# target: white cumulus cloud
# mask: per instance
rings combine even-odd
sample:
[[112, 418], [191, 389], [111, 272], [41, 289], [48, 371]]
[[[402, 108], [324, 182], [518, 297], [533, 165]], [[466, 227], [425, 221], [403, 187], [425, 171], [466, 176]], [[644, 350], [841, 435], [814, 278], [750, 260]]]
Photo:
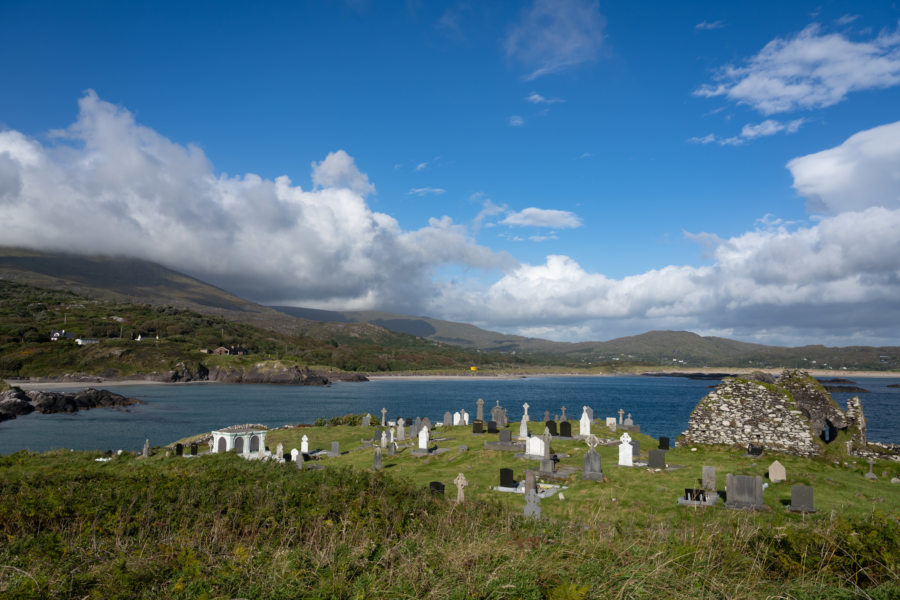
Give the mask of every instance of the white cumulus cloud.
[[502, 224], [514, 226], [523, 226], [549, 228], [557, 229], [572, 228], [576, 228], [582, 225], [580, 218], [575, 214], [569, 211], [550, 209], [542, 209], [533, 207], [529, 207], [518, 212], [512, 213], [501, 221]]
[[766, 115], [794, 110], [826, 107], [842, 102], [850, 92], [890, 87], [900, 84], [900, 31], [884, 32], [869, 40], [855, 41], [839, 33], [825, 33], [818, 24], [812, 24], [792, 38], [776, 38], [770, 42], [757, 54], [738, 66], [726, 65], [715, 76], [716, 83], [703, 85], [693, 93], [698, 96], [711, 97], [723, 96], [740, 104], [746, 104]]
[[80, 99], [78, 120], [46, 144], [13, 130], [0, 132], [0, 220], [3, 224], [3, 244], [50, 250], [123, 255], [152, 260], [198, 277], [253, 300], [340, 308], [393, 308], [419, 311], [439, 290], [432, 281], [433, 270], [444, 263], [487, 270], [512, 268], [517, 263], [508, 255], [477, 245], [463, 227], [446, 218], [433, 220], [420, 230], [404, 231], [392, 216], [371, 210], [364, 197], [375, 189], [348, 153], [338, 149], [312, 165], [313, 190], [305, 190], [285, 176], [271, 180], [252, 174], [229, 176], [218, 174], [201, 149], [176, 143], [135, 122], [132, 114], [89, 93]]

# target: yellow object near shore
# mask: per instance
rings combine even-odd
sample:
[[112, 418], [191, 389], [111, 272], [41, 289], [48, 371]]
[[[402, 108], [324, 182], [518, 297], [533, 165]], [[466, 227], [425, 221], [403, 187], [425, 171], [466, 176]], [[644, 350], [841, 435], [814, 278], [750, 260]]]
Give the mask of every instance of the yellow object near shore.
[[474, 372], [478, 370], [478, 367], [476, 366], [471, 366], [469, 370]]

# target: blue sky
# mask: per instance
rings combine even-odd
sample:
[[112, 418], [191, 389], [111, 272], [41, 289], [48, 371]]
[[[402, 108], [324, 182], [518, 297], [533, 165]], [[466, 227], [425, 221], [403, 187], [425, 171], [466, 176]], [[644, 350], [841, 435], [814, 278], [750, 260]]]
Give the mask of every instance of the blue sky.
[[0, 204], [9, 243], [47, 249], [126, 254], [159, 261], [257, 301], [326, 308], [379, 309], [467, 321], [487, 328], [561, 340], [608, 339], [655, 329], [681, 329], [765, 343], [897, 344], [900, 331], [900, 147], [900, 8], [891, 2], [606, 3], [577, 0], [522, 2], [355, 2], [240, 3], [3, 2], [0, 10]]

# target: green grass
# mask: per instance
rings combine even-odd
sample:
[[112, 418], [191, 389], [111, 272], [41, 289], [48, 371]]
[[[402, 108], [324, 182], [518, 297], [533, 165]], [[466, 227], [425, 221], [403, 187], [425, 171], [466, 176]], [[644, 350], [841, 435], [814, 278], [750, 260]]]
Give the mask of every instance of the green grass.
[[[612, 467], [614, 448], [601, 448], [607, 482], [569, 481], [563, 502], [554, 496], [542, 502], [544, 519], [532, 522], [521, 517], [522, 498], [489, 491], [501, 466], [513, 467], [517, 476], [534, 463], [513, 458], [511, 454], [476, 450], [484, 442], [461, 427], [448, 429], [448, 448], [468, 443], [470, 451], [423, 459], [385, 457], [386, 470], [370, 472], [372, 450], [358, 448], [360, 437], [371, 438], [376, 428], [337, 426], [271, 431], [269, 443], [290, 446], [306, 432], [313, 447], [329, 448], [333, 439], [348, 453], [322, 462], [324, 471], [304, 471], [272, 462], [246, 461], [232, 454], [185, 459], [165, 456], [159, 449], [146, 461], [125, 455], [106, 463], [95, 462], [96, 453], [57, 451], [40, 455], [21, 452], [0, 459], [0, 594], [5, 598], [471, 598], [895, 598], [900, 540], [897, 491], [884, 481], [865, 482], [860, 465], [843, 469], [828, 463], [778, 456], [788, 469], [789, 483], [771, 486], [765, 493], [770, 512], [675, 508], [674, 498], [698, 476], [700, 464], [716, 464], [721, 482], [726, 471], [760, 474], [772, 456], [756, 462], [726, 448], [676, 449], [667, 458], [688, 468], [670, 473]], [[780, 502], [798, 479], [816, 486], [817, 515], [786, 514]], [[452, 479], [461, 471], [469, 480], [466, 503], [457, 506]], [[424, 488], [431, 479], [447, 483], [446, 499], [429, 496]], [[576, 442], [559, 442], [553, 450], [574, 453], [566, 462], [580, 463]], [[651, 439], [637, 434], [644, 448], [654, 446]]]

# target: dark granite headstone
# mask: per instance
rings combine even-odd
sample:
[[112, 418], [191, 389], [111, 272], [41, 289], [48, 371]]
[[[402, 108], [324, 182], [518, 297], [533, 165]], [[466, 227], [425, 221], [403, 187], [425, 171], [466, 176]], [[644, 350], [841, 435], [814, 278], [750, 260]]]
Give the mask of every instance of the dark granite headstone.
[[649, 468], [660, 469], [666, 469], [666, 458], [665, 460], [666, 450], [649, 450], [649, 459], [648, 464]]
[[561, 421], [559, 428], [559, 436], [561, 437], [568, 438], [572, 437], [572, 433], [571, 424], [569, 421]]
[[493, 420], [492, 420], [488, 422], [488, 430], [487, 428], [488, 433], [498, 433], [497, 422]]
[[511, 443], [511, 431], [507, 429], [499, 431], [499, 441], [503, 443]]
[[441, 482], [437, 481], [433, 481], [429, 483], [429, 489], [432, 495], [436, 495], [443, 496], [445, 492], [445, 485]]
[[763, 451], [763, 446], [759, 445], [749, 444], [747, 452], [750, 456], [758, 457], [762, 455]]
[[759, 509], [764, 507], [763, 498], [762, 477], [758, 476], [747, 476], [727, 474], [726, 479], [726, 506], [730, 508], [744, 508]]
[[477, 420], [473, 422], [472, 427], [472, 433], [475, 434], [482, 434], [483, 432], [483, 423]]
[[664, 436], [659, 438], [659, 444], [658, 449], [661, 450], [669, 450], [670, 448], [670, 439]]
[[196, 443], [191, 443], [190, 448], [190, 452], [191, 456], [196, 456], [198, 453], [198, 444]]
[[584, 466], [582, 475], [582, 479], [587, 479], [599, 481], [603, 478], [601, 457], [595, 449], [591, 448], [585, 455], [584, 462]]
[[290, 453], [284, 453], [283, 455], [283, 459], [285, 463], [291, 462], [291, 459], [292, 457]]
[[791, 487], [791, 501], [790, 510], [796, 512], [800, 512], [804, 513], [815, 512], [813, 497], [813, 488], [802, 484], [796, 484]]
[[633, 439], [631, 443], [632, 445], [632, 452], [633, 458], [635, 458], [639, 457], [640, 453], [640, 442], [637, 440]]
[[513, 470], [508, 468], [500, 468], [500, 487], [512, 488], [516, 487], [516, 483], [513, 477]]
[[179, 443], [175, 445], [175, 454], [180, 457], [183, 456], [184, 447], [183, 444]]
[[549, 430], [550, 434], [553, 436], [559, 436], [558, 432], [557, 423], [552, 420], [545, 421], [545, 425]]

